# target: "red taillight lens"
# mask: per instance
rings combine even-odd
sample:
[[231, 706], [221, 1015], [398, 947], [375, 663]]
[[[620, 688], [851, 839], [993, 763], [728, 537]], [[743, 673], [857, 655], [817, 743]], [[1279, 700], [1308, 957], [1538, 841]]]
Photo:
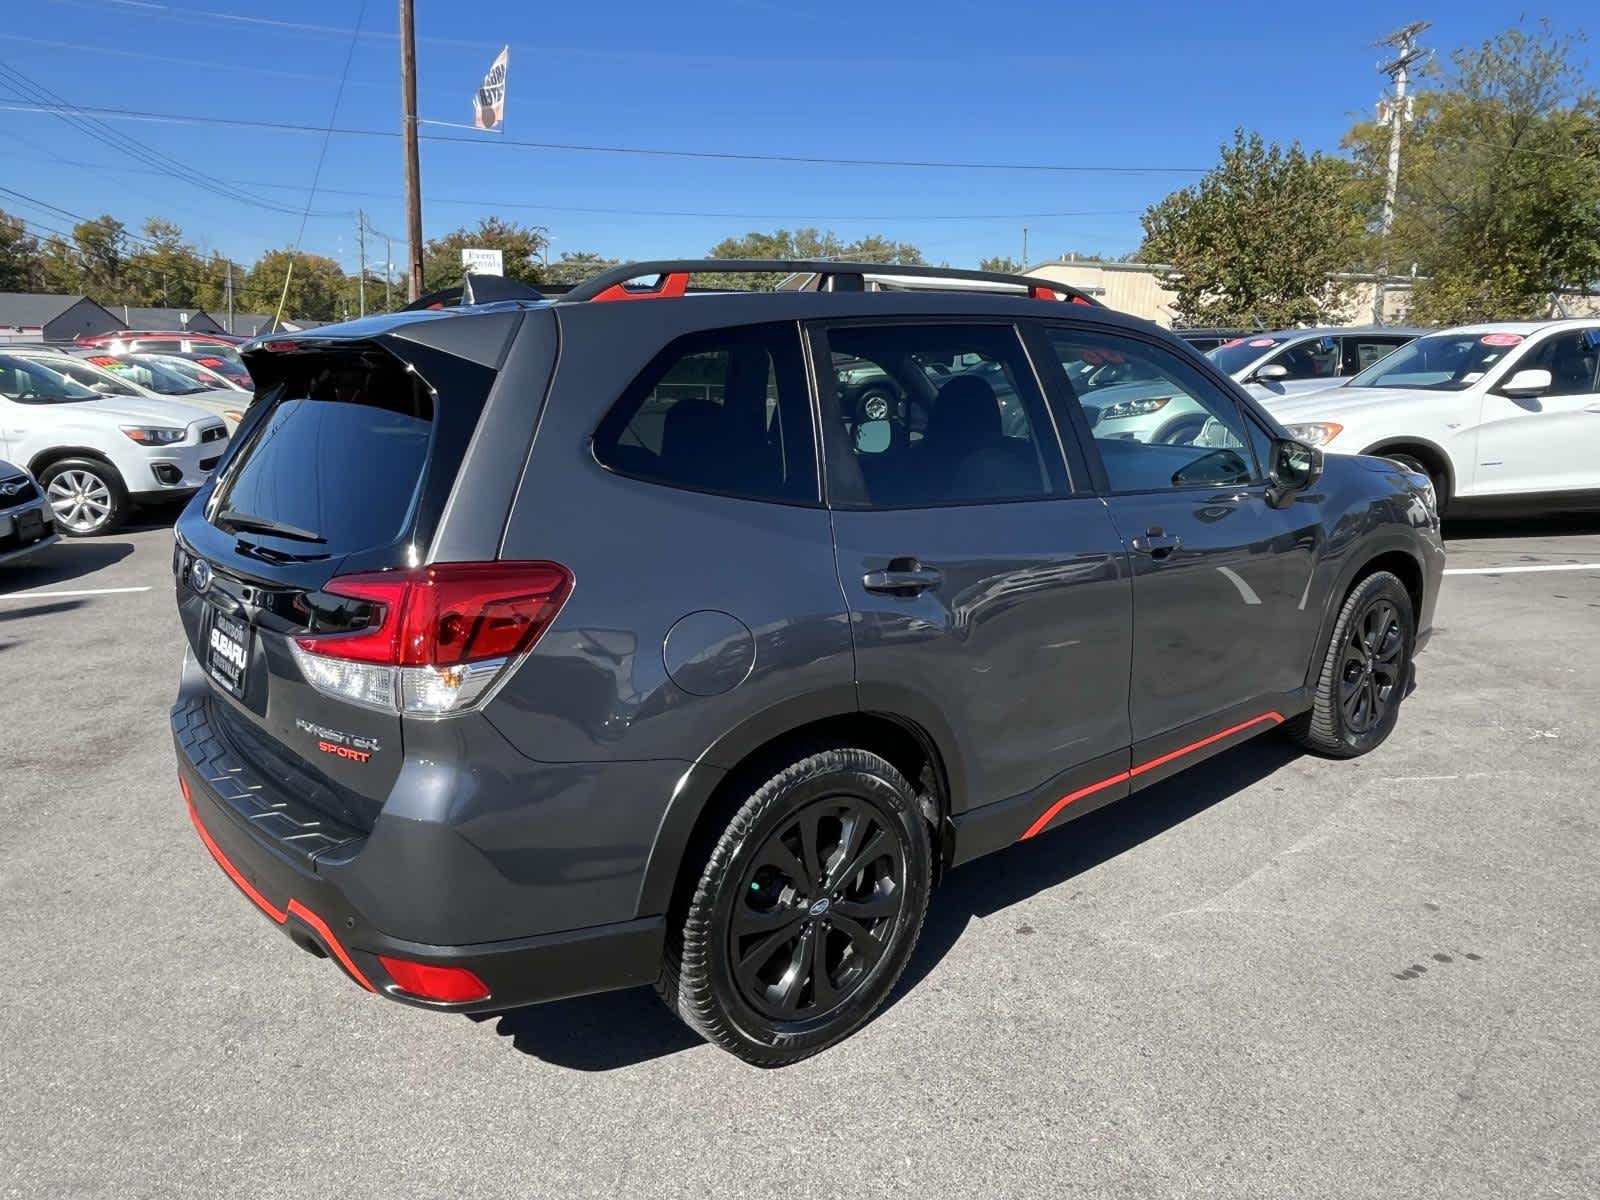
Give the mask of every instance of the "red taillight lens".
[[370, 707], [423, 715], [443, 715], [468, 709], [482, 701], [517, 656], [531, 648], [555, 618], [574, 584], [570, 571], [551, 562], [445, 563], [415, 570], [336, 577], [323, 588], [327, 594], [369, 604], [366, 627], [355, 631], [297, 636], [292, 647], [303, 676], [316, 690]]
[[358, 633], [302, 636], [296, 640], [302, 649], [322, 655], [397, 666], [450, 666], [516, 655], [531, 647], [552, 621], [572, 588], [573, 577], [563, 566], [548, 562], [441, 563], [414, 571], [366, 574], [335, 578], [324, 589], [327, 593], [374, 604], [373, 623]]
[[465, 968], [425, 964], [379, 955], [379, 961], [399, 989], [416, 997], [441, 1002], [461, 1003], [486, 999], [490, 994], [488, 987], [471, 971]]

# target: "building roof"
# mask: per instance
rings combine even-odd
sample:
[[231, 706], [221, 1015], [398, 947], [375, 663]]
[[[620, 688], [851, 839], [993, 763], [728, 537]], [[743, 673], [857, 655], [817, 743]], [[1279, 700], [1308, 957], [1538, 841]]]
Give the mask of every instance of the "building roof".
[[132, 329], [210, 332], [221, 328], [221, 324], [199, 307], [186, 309], [176, 308], [111, 305], [110, 311], [122, 319], [127, 326]]
[[85, 299], [84, 295], [0, 292], [0, 326], [42, 327]]

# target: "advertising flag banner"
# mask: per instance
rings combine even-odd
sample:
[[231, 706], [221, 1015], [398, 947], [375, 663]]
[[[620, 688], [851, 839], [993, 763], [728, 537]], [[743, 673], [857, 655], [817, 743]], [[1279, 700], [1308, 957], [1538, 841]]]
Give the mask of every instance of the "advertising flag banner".
[[509, 47], [507, 45], [498, 55], [474, 96], [474, 124], [479, 130], [494, 131], [499, 130], [503, 124], [504, 118]]

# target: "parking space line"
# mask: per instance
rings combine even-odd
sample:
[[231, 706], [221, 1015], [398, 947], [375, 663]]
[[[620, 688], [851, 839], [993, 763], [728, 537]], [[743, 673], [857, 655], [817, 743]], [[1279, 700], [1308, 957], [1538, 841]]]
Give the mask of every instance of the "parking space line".
[[1516, 565], [1497, 567], [1449, 568], [1444, 571], [1444, 575], [1479, 575], [1594, 570], [1600, 570], [1600, 563], [1562, 564]]
[[0, 601], [9, 600], [27, 600], [80, 597], [149, 592], [152, 588], [147, 586], [113, 588], [25, 592], [5, 594], [0, 594]]

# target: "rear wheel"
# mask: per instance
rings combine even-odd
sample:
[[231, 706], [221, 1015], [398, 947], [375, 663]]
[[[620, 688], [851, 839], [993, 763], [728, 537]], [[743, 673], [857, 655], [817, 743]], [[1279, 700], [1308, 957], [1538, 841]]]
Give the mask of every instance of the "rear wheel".
[[1291, 736], [1306, 748], [1330, 757], [1347, 758], [1361, 755], [1379, 746], [1392, 732], [1409, 681], [1415, 633], [1414, 615], [1410, 597], [1399, 577], [1382, 570], [1365, 578], [1352, 590], [1341, 609], [1316, 685], [1312, 709], [1286, 726]]
[[120, 475], [110, 464], [94, 459], [67, 459], [52, 464], [40, 473], [39, 478], [62, 532], [71, 537], [89, 537], [112, 532], [125, 521], [129, 508], [129, 500]]
[[832, 1045], [866, 1024], [888, 994], [907, 963], [923, 923], [930, 885], [932, 849], [915, 790], [889, 762], [867, 750], [838, 748], [807, 755], [761, 783], [740, 806], [714, 847], [684, 909], [670, 928], [665, 970], [658, 988], [666, 1004], [707, 1039], [757, 1066], [786, 1066]]

